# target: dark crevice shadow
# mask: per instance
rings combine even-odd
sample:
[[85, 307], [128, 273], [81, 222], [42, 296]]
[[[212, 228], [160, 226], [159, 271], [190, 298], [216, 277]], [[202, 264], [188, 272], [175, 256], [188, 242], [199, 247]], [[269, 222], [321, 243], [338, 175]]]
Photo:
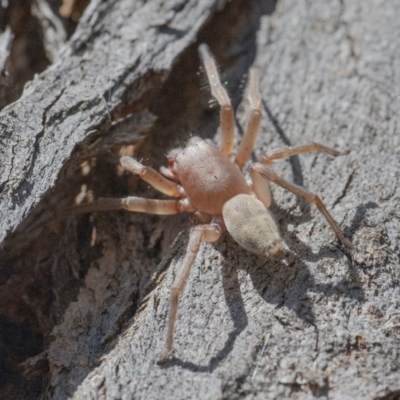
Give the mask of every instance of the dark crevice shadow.
[[[271, 15], [275, 10], [277, 0], [253, 0], [250, 12], [244, 8], [239, 6], [236, 10], [236, 18], [239, 25], [243, 23], [245, 14], [247, 14], [246, 27], [234, 40], [238, 42], [232, 45], [231, 41], [220, 40], [216, 41], [213, 35], [213, 30], [205, 30], [199, 36], [196, 45], [196, 49], [200, 43], [208, 43], [213, 54], [220, 74], [220, 78], [227, 92], [234, 110], [235, 118], [235, 126], [241, 138], [243, 134], [243, 130], [236, 117], [236, 110], [242, 102], [245, 86], [245, 78], [254, 63], [257, 53], [257, 45], [256, 34], [259, 29], [262, 15]], [[204, 117], [197, 128], [197, 135], [203, 138], [214, 139], [217, 130], [220, 124], [219, 117], [219, 111], [220, 107], [215, 99], [211, 98], [210, 106], [204, 113]], [[201, 86], [208, 92], [210, 91], [208, 80], [204, 73], [201, 79], [203, 83]], [[218, 20], [224, 14], [219, 14], [213, 24], [219, 24]], [[214, 116], [210, 121], [210, 115]]]

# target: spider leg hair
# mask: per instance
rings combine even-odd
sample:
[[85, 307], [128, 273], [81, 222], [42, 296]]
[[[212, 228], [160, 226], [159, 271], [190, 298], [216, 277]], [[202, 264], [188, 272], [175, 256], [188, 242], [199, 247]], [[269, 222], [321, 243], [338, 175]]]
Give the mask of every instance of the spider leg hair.
[[234, 129], [235, 125], [233, 108], [227, 92], [220, 81], [215, 61], [207, 45], [202, 43], [199, 47], [199, 53], [204, 65], [211, 89], [212, 94], [221, 107], [220, 112], [220, 124], [222, 136], [221, 145], [221, 153], [228, 157], [232, 154], [234, 143]]
[[131, 173], [139, 175], [141, 179], [147, 182], [153, 187], [160, 192], [172, 197], [183, 197], [184, 193], [183, 189], [180, 185], [175, 182], [171, 181], [150, 167], [145, 166], [140, 163], [132, 157], [125, 156], [120, 158], [120, 162], [123, 168]]
[[259, 89], [259, 78], [260, 72], [258, 69], [252, 68], [250, 71], [248, 94], [251, 110], [249, 118], [235, 159], [235, 162], [241, 170], [248, 160], [253, 150], [258, 134], [261, 121], [261, 95]]

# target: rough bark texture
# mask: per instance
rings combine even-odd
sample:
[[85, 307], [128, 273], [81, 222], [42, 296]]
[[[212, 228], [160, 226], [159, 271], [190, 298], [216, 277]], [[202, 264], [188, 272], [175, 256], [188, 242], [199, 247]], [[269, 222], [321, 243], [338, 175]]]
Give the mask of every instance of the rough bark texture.
[[[321, 0], [271, 3], [258, 1], [118, 1], [91, 1], [76, 30], [51, 67], [36, 77], [25, 89], [21, 98], [1, 111], [0, 174], [0, 237], [2, 242], [0, 292], [2, 397], [72, 399], [123, 398], [152, 399], [217, 398], [273, 399], [277, 398], [400, 399], [400, 261], [399, 250], [400, 228], [400, 138], [399, 129], [400, 61], [396, 58], [400, 28], [399, 1], [374, 0], [359, 2]], [[114, 212], [61, 219], [57, 214], [79, 194], [120, 197], [130, 193], [150, 198], [158, 195], [135, 178], [119, 174], [118, 154], [128, 152], [156, 167], [165, 163], [165, 150], [182, 144], [193, 133], [217, 140], [218, 108], [209, 106], [210, 94], [199, 71], [198, 44], [204, 42], [210, 45], [237, 110], [238, 140], [247, 117], [242, 79], [253, 64], [262, 70], [263, 121], [254, 160], [268, 149], [314, 141], [340, 149], [351, 149], [350, 155], [334, 159], [318, 154], [296, 157], [276, 164], [276, 170], [283, 176], [319, 194], [356, 248], [352, 253], [343, 248], [316, 209], [275, 186], [273, 209], [290, 252], [280, 262], [254, 256], [241, 249], [227, 234], [215, 244], [203, 244], [181, 299], [176, 327], [174, 358], [162, 365], [157, 362], [164, 345], [171, 284], [185, 252], [190, 224], [189, 216], [162, 217]]]

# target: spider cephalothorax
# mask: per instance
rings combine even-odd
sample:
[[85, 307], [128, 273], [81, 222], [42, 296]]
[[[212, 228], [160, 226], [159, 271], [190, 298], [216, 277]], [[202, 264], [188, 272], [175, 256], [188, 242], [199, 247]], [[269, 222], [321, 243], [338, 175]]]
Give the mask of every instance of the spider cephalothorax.
[[316, 143], [301, 146], [278, 149], [268, 152], [250, 167], [251, 184], [247, 181], [242, 172], [242, 168], [247, 162], [252, 152], [258, 133], [261, 117], [261, 98], [258, 87], [259, 73], [257, 69], [250, 69], [249, 88], [249, 98], [251, 111], [243, 137], [235, 157], [231, 159], [234, 143], [234, 114], [229, 98], [219, 79], [214, 61], [206, 45], [201, 45], [200, 50], [213, 95], [221, 106], [220, 119], [222, 138], [220, 148], [216, 147], [212, 141], [192, 137], [184, 148], [173, 149], [167, 156], [168, 166], [161, 168], [160, 173], [130, 157], [121, 157], [122, 168], [138, 175], [156, 189], [176, 200], [160, 200], [131, 197], [121, 199], [109, 198], [100, 198], [94, 203], [77, 206], [74, 211], [79, 212], [118, 209], [155, 214], [174, 214], [182, 212], [195, 212], [204, 223], [191, 228], [187, 251], [172, 287], [170, 311], [166, 347], [161, 358], [166, 358], [172, 348], [174, 327], [179, 296], [182, 292], [200, 246], [201, 242], [213, 242], [219, 239], [223, 231], [227, 230], [237, 243], [249, 251], [269, 257], [277, 258], [283, 254], [283, 244], [277, 224], [268, 208], [271, 203], [271, 195], [268, 182], [271, 181], [316, 205], [323, 214], [339, 238], [348, 248], [352, 248], [351, 242], [346, 239], [335, 221], [317, 195], [311, 193], [301, 187], [287, 181], [277, 175], [270, 166], [274, 160], [311, 152], [323, 152], [333, 156], [348, 154]]

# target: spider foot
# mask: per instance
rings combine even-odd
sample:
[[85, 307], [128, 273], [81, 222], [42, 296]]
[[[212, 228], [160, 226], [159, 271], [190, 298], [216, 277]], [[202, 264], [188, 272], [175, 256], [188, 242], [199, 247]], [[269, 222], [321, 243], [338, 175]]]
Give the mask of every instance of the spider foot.
[[171, 357], [173, 352], [173, 349], [171, 349], [165, 348], [162, 352], [159, 357], [159, 363], [164, 363], [168, 361]]

